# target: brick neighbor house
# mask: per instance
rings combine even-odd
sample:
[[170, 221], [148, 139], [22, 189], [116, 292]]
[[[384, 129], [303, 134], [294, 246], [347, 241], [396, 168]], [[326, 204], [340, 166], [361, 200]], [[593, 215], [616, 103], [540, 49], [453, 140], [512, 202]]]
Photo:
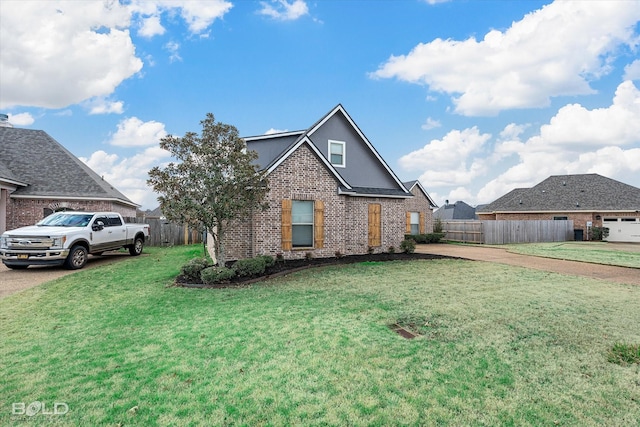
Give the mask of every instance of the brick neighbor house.
[[574, 240], [589, 240], [589, 227], [609, 227], [609, 241], [626, 242], [640, 242], [640, 189], [597, 174], [580, 174], [551, 176], [533, 187], [515, 189], [489, 204], [477, 207], [476, 212], [480, 220], [574, 220]]
[[0, 232], [34, 224], [55, 211], [66, 210], [77, 210], [86, 211], [95, 210], [120, 212], [124, 217], [135, 217], [137, 205], [104, 180], [44, 131], [14, 128], [5, 123], [0, 129]]
[[436, 205], [422, 185], [417, 181], [402, 183], [347, 113], [342, 105], [338, 105], [307, 130], [266, 135], [244, 138], [248, 149], [257, 151], [259, 166], [268, 173], [269, 191], [266, 200], [269, 206], [267, 210], [253, 213], [249, 219], [226, 233], [225, 243], [228, 259], [241, 259], [261, 255], [281, 255], [288, 259], [306, 257], [308, 252], [314, 257], [333, 257], [337, 254], [348, 255], [387, 251], [392, 247], [397, 251], [406, 233], [426, 233], [432, 231], [432, 212]]

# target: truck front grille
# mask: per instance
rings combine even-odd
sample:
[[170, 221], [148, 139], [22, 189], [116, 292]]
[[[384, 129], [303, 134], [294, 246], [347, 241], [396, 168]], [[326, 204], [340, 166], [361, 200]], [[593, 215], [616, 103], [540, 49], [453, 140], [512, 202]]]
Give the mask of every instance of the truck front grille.
[[8, 237], [8, 249], [16, 250], [20, 250], [47, 249], [51, 247], [53, 243], [53, 239], [46, 237], [32, 237], [28, 236], [22, 237], [19, 236], [15, 237]]

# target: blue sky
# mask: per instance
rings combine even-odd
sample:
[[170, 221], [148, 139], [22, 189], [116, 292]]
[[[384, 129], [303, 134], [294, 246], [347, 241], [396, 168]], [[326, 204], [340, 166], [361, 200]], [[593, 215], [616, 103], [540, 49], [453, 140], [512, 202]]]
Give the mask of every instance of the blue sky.
[[0, 112], [8, 113], [13, 126], [44, 130], [144, 209], [156, 207], [156, 197], [146, 185], [146, 171], [170, 160], [157, 143], [165, 134], [181, 135], [187, 131], [200, 131], [200, 122], [209, 111], [219, 120], [237, 127], [241, 136], [307, 129], [340, 102], [374, 146], [402, 180], [420, 179], [436, 202], [463, 200], [472, 205], [490, 202], [514, 188], [532, 186], [553, 174], [598, 173], [640, 188], [640, 2], [632, 0], [547, 1], [325, 0], [249, 0], [79, 1], [4, 0], [0, 6]]

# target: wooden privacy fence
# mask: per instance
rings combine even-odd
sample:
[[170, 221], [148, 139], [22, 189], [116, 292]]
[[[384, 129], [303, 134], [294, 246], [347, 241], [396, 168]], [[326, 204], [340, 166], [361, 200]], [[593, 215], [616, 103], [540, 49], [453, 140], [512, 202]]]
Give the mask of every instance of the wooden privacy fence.
[[124, 218], [128, 222], [147, 223], [150, 227], [150, 236], [149, 241], [145, 244], [148, 246], [172, 246], [202, 243], [203, 239], [202, 233], [185, 225], [172, 222], [165, 219], [153, 218]]
[[470, 243], [497, 244], [520, 243], [555, 242], [574, 240], [573, 220], [486, 220], [484, 221], [442, 221], [443, 229], [446, 240]]

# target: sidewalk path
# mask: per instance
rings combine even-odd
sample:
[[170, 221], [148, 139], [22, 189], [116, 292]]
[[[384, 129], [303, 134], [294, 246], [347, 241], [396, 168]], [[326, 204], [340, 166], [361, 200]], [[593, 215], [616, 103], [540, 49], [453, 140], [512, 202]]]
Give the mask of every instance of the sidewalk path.
[[479, 245], [463, 245], [440, 243], [442, 244], [433, 244], [417, 245], [416, 252], [421, 253], [451, 256], [473, 260], [499, 263], [570, 275], [576, 275], [627, 284], [640, 285], [640, 269], [604, 265], [582, 262], [547, 258], [511, 253], [504, 249]]

